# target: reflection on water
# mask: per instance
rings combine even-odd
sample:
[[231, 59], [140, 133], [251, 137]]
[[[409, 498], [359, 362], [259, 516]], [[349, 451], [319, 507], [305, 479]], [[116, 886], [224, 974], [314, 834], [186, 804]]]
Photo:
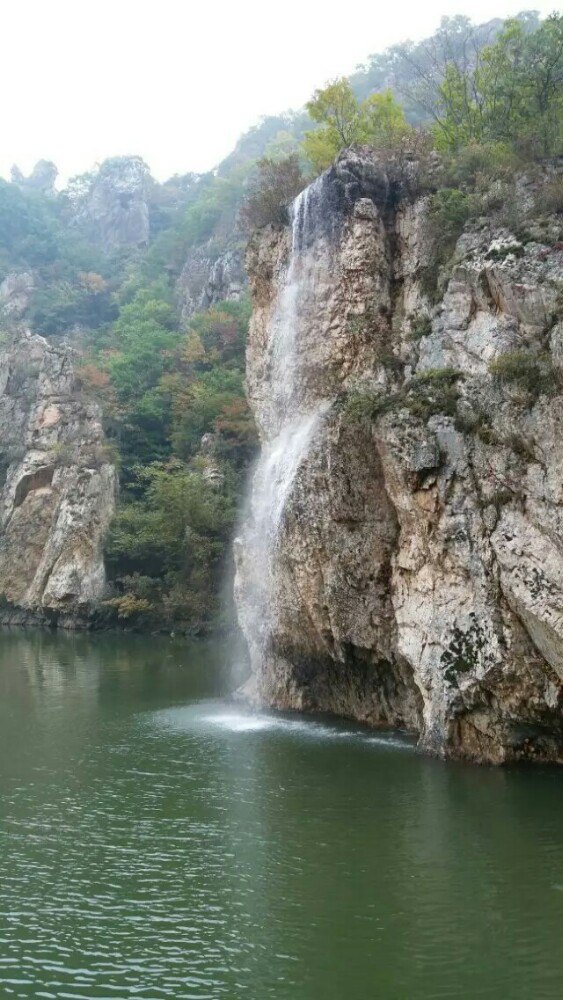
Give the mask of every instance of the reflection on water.
[[452, 765], [425, 758], [403, 736], [374, 733], [345, 722], [248, 712], [226, 699], [226, 653], [217, 646], [135, 637], [11, 633], [0, 636], [0, 997], [92, 998], [221, 998], [252, 1000], [428, 1000], [432, 998], [522, 1000], [560, 997], [563, 968], [560, 940], [563, 877], [561, 772], [551, 768], [499, 770]]

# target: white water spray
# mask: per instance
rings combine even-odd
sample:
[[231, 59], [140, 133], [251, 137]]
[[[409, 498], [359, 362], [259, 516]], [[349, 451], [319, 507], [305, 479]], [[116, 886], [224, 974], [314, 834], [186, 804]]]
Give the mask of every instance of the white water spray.
[[306, 241], [310, 219], [309, 205], [312, 197], [313, 184], [297, 196], [291, 208], [292, 232], [290, 257], [285, 281], [280, 291], [271, 324], [269, 342], [271, 365], [270, 383], [274, 395], [276, 415], [280, 434], [284, 432], [294, 401], [299, 371], [299, 354], [298, 333], [299, 309], [302, 303], [305, 282], [308, 276], [305, 257]]
[[320, 421], [330, 404], [329, 400], [307, 400], [304, 383], [306, 361], [299, 336], [304, 306], [312, 297], [316, 275], [316, 266], [313, 246], [322, 199], [322, 177], [296, 197], [291, 209], [292, 233], [290, 257], [284, 282], [279, 294], [270, 325], [268, 351], [270, 361], [271, 421], [274, 437], [264, 445], [252, 479], [248, 523], [237, 545], [239, 553], [239, 607], [241, 622], [249, 643], [254, 666], [258, 667], [268, 645], [273, 625], [272, 586], [275, 569], [274, 560], [283, 515], [300, 467], [306, 457]]

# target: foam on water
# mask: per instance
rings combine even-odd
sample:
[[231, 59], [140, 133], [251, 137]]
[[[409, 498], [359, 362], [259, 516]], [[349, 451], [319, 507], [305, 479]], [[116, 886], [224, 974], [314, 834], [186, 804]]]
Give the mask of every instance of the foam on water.
[[353, 740], [368, 746], [397, 749], [414, 749], [413, 741], [394, 733], [379, 733], [375, 735], [370, 731], [358, 727], [352, 728], [301, 716], [293, 718], [274, 713], [246, 710], [233, 706], [225, 701], [200, 703], [182, 708], [169, 709], [150, 715], [151, 723], [178, 731], [232, 734], [265, 733], [304, 737], [315, 740]]
[[271, 727], [269, 719], [252, 715], [234, 714], [226, 714], [202, 716], [200, 720], [202, 724], [207, 724], [228, 730], [234, 733], [260, 731]]

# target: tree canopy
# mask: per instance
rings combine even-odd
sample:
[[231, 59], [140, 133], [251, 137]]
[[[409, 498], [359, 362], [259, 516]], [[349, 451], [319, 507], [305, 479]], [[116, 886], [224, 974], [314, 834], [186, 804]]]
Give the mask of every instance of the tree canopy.
[[303, 145], [305, 154], [318, 172], [331, 164], [338, 152], [356, 142], [388, 149], [410, 130], [403, 111], [390, 90], [373, 94], [359, 102], [348, 79], [341, 78], [316, 91], [306, 107], [312, 120], [318, 124], [319, 128], [306, 132]]
[[563, 16], [554, 13], [531, 31], [529, 23], [523, 17], [508, 20], [494, 42], [482, 48], [475, 46], [473, 36], [469, 33], [465, 45], [455, 54], [442, 49], [428, 65], [419, 65], [415, 85], [410, 88], [410, 99], [419, 102], [430, 115], [438, 148], [455, 152], [470, 143], [505, 142], [526, 156], [558, 156], [563, 148]]

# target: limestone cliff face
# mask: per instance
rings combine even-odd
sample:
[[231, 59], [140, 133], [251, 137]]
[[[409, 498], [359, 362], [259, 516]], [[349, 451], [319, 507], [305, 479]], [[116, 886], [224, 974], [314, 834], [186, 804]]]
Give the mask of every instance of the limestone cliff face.
[[[428, 290], [436, 243], [431, 237], [427, 198], [414, 195], [407, 180], [390, 177], [367, 151], [344, 153], [307, 201], [304, 237], [296, 248], [296, 229], [262, 231], [251, 241], [247, 263], [254, 305], [248, 350], [248, 394], [259, 427], [264, 456], [254, 484], [253, 506], [238, 546], [237, 596], [241, 621], [249, 641], [253, 672], [246, 692], [257, 702], [285, 709], [333, 711], [376, 725], [403, 726], [419, 733], [421, 745], [437, 752], [494, 762], [526, 758], [563, 761], [563, 253], [556, 218], [531, 221], [526, 241], [486, 219], [466, 227], [434, 303]], [[272, 465], [280, 439], [281, 410], [316, 415], [305, 447], [299, 452], [292, 475], [269, 480], [274, 490], [286, 489], [274, 531], [260, 520], [261, 474]], [[299, 281], [293, 283], [291, 363], [280, 368], [280, 299], [288, 296], [288, 274], [298, 254]], [[539, 184], [520, 180], [520, 204], [531, 206]], [[270, 532], [268, 558], [256, 574], [258, 542]], [[291, 381], [291, 392], [280, 399], [280, 371]], [[267, 578], [266, 601], [259, 577]]]
[[223, 300], [234, 301], [239, 300], [246, 288], [246, 278], [242, 252], [236, 249], [227, 250], [218, 256], [210, 247], [205, 246], [191, 252], [180, 274], [176, 284], [176, 293], [180, 315], [184, 322], [195, 313], [202, 311]]
[[75, 375], [73, 352], [66, 346], [53, 346], [41, 337], [21, 333], [12, 343], [0, 349], [0, 592], [4, 603], [3, 620], [45, 619], [70, 624], [88, 613], [104, 592], [105, 580], [101, 543], [115, 507], [116, 473], [105, 444], [99, 405], [83, 397]]

